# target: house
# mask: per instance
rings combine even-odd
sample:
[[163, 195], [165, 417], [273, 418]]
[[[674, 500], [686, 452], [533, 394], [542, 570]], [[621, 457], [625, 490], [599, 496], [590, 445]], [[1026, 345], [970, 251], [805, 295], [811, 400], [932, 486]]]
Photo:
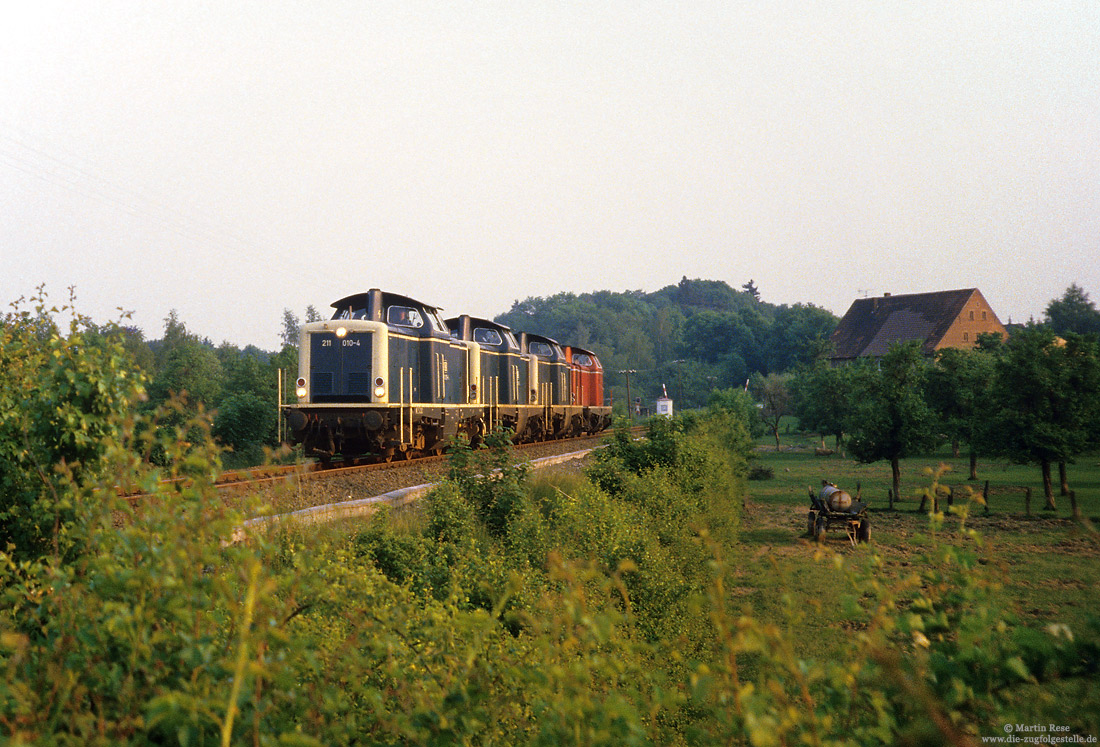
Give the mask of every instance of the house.
[[924, 355], [933, 356], [939, 350], [946, 348], [973, 348], [982, 333], [997, 333], [1007, 338], [1007, 331], [978, 288], [913, 294], [893, 295], [888, 293], [881, 297], [856, 299], [840, 321], [831, 338], [835, 350], [829, 359], [833, 365], [842, 365], [863, 357], [882, 357], [894, 343], [920, 341]]

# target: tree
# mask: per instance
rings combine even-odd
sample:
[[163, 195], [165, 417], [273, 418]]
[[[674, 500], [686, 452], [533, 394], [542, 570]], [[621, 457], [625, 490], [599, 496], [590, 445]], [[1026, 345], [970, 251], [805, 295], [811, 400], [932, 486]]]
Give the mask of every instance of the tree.
[[299, 332], [301, 325], [298, 317], [288, 308], [284, 308], [283, 317], [283, 327], [281, 335], [283, 346], [295, 346], [298, 344]]
[[758, 410], [758, 415], [774, 436], [777, 453], [780, 449], [779, 426], [782, 418], [790, 413], [792, 399], [789, 385], [790, 377], [772, 373], [765, 376], [757, 374], [753, 379], [752, 388], [760, 402], [761, 406]]
[[758, 417], [756, 405], [746, 390], [742, 387], [733, 387], [725, 389], [711, 391], [707, 408], [713, 412], [725, 412], [735, 414], [740, 420], [753, 438], [758, 438], [765, 433], [764, 422]]
[[810, 304], [795, 304], [791, 306], [783, 305], [776, 308], [773, 321], [766, 336], [765, 363], [768, 371], [782, 372], [803, 365], [811, 365], [824, 356], [831, 346], [830, 338], [839, 323], [837, 317], [828, 311]]
[[851, 454], [862, 463], [890, 460], [892, 475], [891, 509], [895, 499], [900, 498], [900, 459], [934, 447], [936, 443], [935, 416], [925, 400], [923, 392], [927, 366], [917, 343], [894, 344], [878, 363], [863, 364], [854, 371], [853, 404], [848, 430], [853, 434], [849, 442]]
[[1088, 334], [1100, 334], [1100, 312], [1084, 290], [1075, 283], [1068, 287], [1062, 297], [1051, 301], [1046, 308], [1046, 317], [1049, 325], [1056, 334], [1063, 335], [1067, 333]]
[[760, 293], [759, 288], [755, 285], [753, 280], [751, 279], [742, 286], [742, 290], [756, 301], [760, 301]]
[[257, 464], [263, 460], [263, 446], [273, 444], [276, 436], [276, 411], [269, 397], [264, 399], [251, 392], [232, 393], [221, 403], [215, 416], [212, 433], [222, 444], [231, 448], [235, 455], [233, 462], [243, 464]]
[[733, 312], [702, 311], [694, 314], [687, 318], [683, 326], [680, 352], [686, 357], [694, 358], [711, 363], [716, 363], [735, 353], [747, 360], [751, 354], [755, 358], [755, 353], [761, 346], [751, 326], [741, 314]]
[[173, 310], [165, 320], [165, 335], [156, 347], [158, 369], [149, 385], [149, 409], [163, 404], [176, 395], [186, 395], [186, 408], [171, 419], [175, 423], [181, 423], [195, 416], [200, 408], [211, 409], [216, 405], [222, 394], [222, 365], [211, 344], [189, 332]]
[[1096, 443], [1096, 421], [1100, 413], [1100, 357], [1096, 340], [1068, 332], [1063, 340], [1057, 337], [1052, 329], [1031, 324], [1012, 335], [996, 362], [994, 370], [994, 388], [997, 407], [990, 432], [989, 445], [994, 452], [1020, 464], [1036, 464], [1040, 467], [1047, 510], [1056, 509], [1050, 465], [1070, 461]]
[[843, 450], [844, 433], [852, 405], [852, 367], [831, 367], [822, 362], [811, 368], [803, 369], [792, 380], [792, 412], [798, 418], [801, 429], [820, 432], [823, 446], [826, 433], [835, 437], [835, 447], [838, 452]]
[[926, 394], [929, 404], [939, 416], [945, 433], [951, 438], [957, 455], [959, 442], [967, 444], [969, 452], [969, 479], [977, 480], [977, 449], [986, 439], [990, 412], [993, 406], [992, 383], [994, 361], [994, 352], [980, 346], [974, 350], [946, 349], [940, 351], [935, 364], [929, 372]]

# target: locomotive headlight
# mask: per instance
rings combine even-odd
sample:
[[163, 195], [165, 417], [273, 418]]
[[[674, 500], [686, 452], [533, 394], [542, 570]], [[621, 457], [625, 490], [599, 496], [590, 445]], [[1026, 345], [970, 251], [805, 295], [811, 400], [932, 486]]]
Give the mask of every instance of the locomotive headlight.
[[375, 380], [375, 387], [374, 392], [375, 396], [380, 398], [385, 396], [384, 379], [381, 377], [377, 377]]
[[342, 326], [336, 329], [335, 333], [338, 338], [344, 338], [347, 334], [347, 329]]
[[303, 377], [299, 377], [296, 381], [296, 395], [301, 398], [307, 396], [306, 379]]

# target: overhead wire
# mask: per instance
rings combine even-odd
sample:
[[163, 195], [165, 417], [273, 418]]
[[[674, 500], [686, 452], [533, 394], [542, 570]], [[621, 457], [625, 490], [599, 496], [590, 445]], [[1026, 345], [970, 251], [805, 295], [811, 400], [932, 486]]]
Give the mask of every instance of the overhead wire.
[[9, 124], [0, 122], [9, 131], [0, 131], [0, 164], [83, 197], [120, 210], [157, 228], [168, 231], [184, 239], [203, 244], [212, 249], [224, 251], [228, 245], [253, 255], [249, 259], [260, 261], [269, 259], [269, 252], [255, 242], [223, 225], [219, 225], [208, 217], [202, 218], [187, 214], [161, 200], [151, 197], [145, 192], [122, 186], [100, 175], [100, 168], [70, 153], [65, 153], [61, 156], [48, 152], [27, 142], [27, 135]]

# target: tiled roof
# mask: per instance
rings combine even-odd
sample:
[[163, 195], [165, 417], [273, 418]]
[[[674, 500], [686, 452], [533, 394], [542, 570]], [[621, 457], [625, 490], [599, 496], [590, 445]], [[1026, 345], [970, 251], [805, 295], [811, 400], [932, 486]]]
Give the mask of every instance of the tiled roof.
[[880, 356], [885, 354], [893, 343], [917, 340], [921, 342], [923, 351], [930, 355], [977, 289], [965, 289], [916, 294], [893, 295], [855, 300], [840, 322], [831, 339], [835, 346], [834, 359], [851, 359], [863, 356]]

